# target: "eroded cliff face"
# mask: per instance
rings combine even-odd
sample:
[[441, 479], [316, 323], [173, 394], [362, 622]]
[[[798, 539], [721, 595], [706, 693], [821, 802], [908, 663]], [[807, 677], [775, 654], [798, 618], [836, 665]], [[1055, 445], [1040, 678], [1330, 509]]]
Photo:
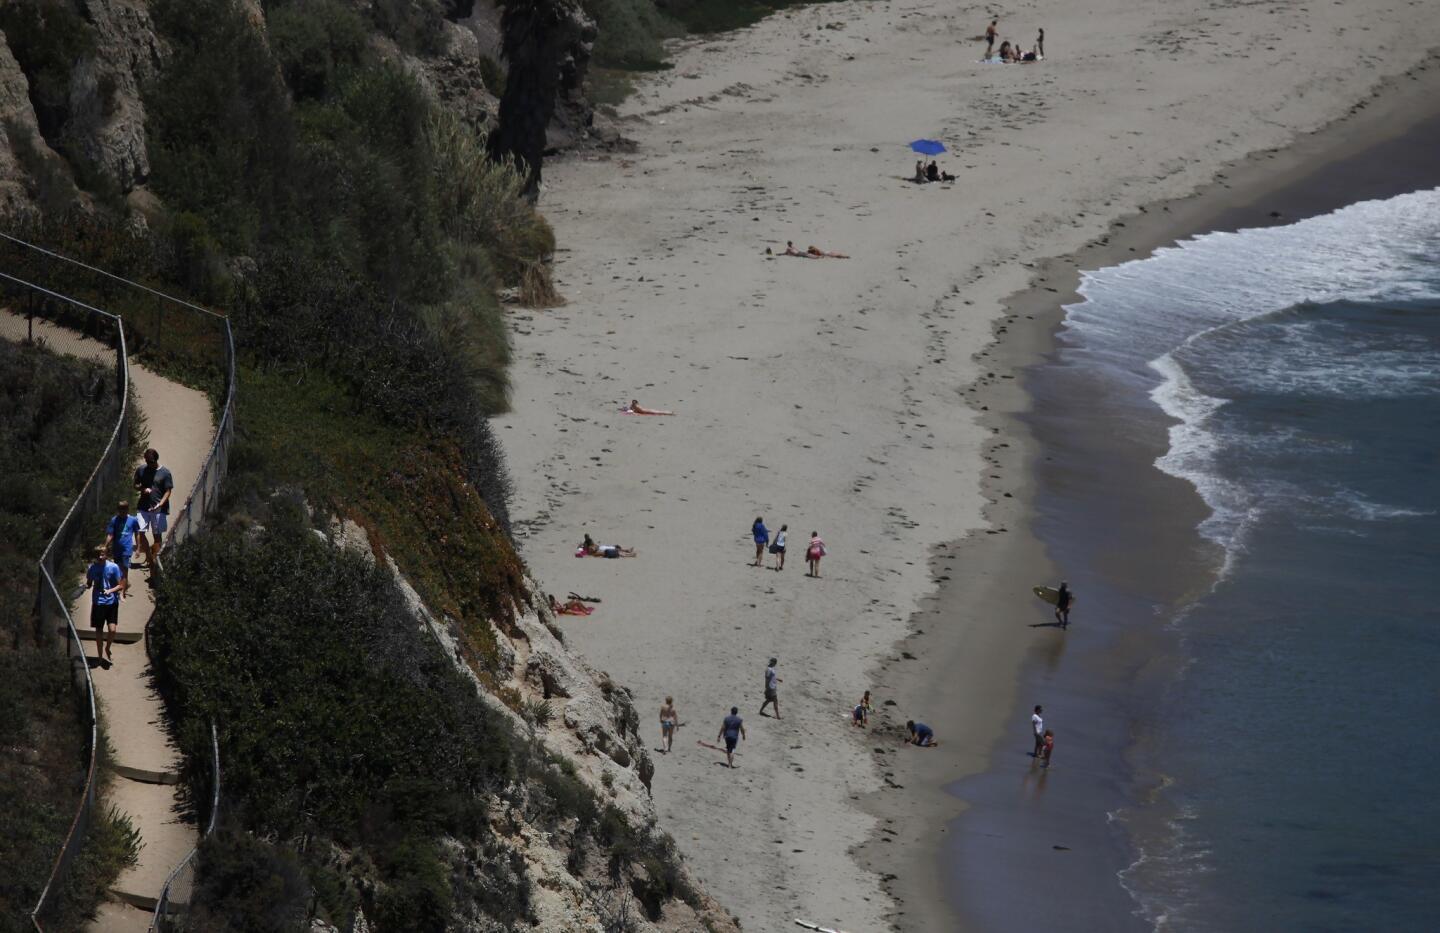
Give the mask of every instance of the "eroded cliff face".
[[[464, 659], [457, 623], [433, 613], [388, 555], [383, 559], [398, 582], [419, 632], [435, 639], [476, 687], [477, 694], [486, 705], [511, 720], [516, 729], [530, 732], [546, 753], [571, 764], [575, 775], [604, 802], [617, 808], [638, 835], [659, 847], [666, 843], [648, 788], [655, 768], [639, 732], [639, 722], [630, 691], [594, 669], [565, 646], [547, 609], [520, 607], [513, 623], [493, 629], [500, 648], [503, 681], [487, 686]], [[586, 835], [574, 819], [557, 831], [544, 831], [529, 824], [519, 808], [496, 802], [491, 814], [491, 828], [509, 849], [509, 863], [530, 877], [536, 930], [611, 932], [619, 931], [739, 933], [737, 921], [703, 891], [683, 863], [679, 865], [679, 887], [686, 896], [656, 897], [646, 866], [618, 878], [598, 852], [585, 859]], [[330, 542], [375, 559], [367, 531], [351, 521], [331, 524]], [[457, 841], [448, 851], [454, 870], [466, 871], [467, 854]], [[458, 929], [484, 929], [457, 916]], [[529, 580], [529, 591], [540, 594], [539, 585]]]
[[[56, 211], [75, 203], [90, 209], [98, 198], [151, 212], [159, 208], [146, 188], [150, 175], [143, 90], [164, 65], [167, 47], [156, 31], [149, 0], [12, 0], [29, 11], [23, 21], [13, 16], [0, 44], [0, 217]], [[493, 129], [505, 74], [499, 9], [494, 0], [445, 0], [442, 34], [429, 52], [407, 52], [378, 32], [369, 39], [383, 57], [401, 63], [446, 106], [482, 133]], [[575, 24], [560, 69], [555, 112], [547, 130], [547, 151], [612, 140], [594, 127], [594, 112], [582, 93], [596, 28], [577, 3], [565, 8]], [[265, 13], [259, 0], [237, 0], [260, 30], [265, 30]], [[361, 10], [369, 9], [372, 0], [341, 0]]]

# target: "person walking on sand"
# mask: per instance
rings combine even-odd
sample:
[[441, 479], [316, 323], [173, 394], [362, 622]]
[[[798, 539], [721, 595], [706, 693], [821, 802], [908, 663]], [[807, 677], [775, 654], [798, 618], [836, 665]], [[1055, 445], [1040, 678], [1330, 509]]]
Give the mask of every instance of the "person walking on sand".
[[[133, 484], [139, 495], [137, 506], [139, 514], [139, 533], [137, 537], [140, 547], [146, 558], [146, 565], [152, 568], [161, 555], [165, 533], [168, 527], [168, 516], [174, 484], [171, 471], [159, 463], [158, 452], [152, 447], [143, 452], [144, 464], [135, 470]], [[153, 546], [146, 535], [153, 532], [154, 540]]]
[[1045, 730], [1043, 715], [1043, 709], [1042, 705], [1035, 705], [1031, 718], [1034, 746], [1032, 757], [1039, 759], [1043, 750]]
[[123, 578], [122, 595], [129, 598], [129, 568], [135, 545], [135, 536], [141, 527], [136, 516], [129, 514], [129, 500], [120, 500], [117, 504], [116, 514], [110, 517], [105, 526], [106, 534], [104, 544], [113, 561], [120, 569]]
[[785, 560], [786, 545], [788, 528], [788, 524], [782, 524], [781, 528], [776, 534], [769, 548], [769, 552], [775, 557], [774, 570], [783, 571]]
[[769, 532], [764, 523], [762, 517], [757, 516], [752, 526], [752, 535], [755, 546], [755, 557], [752, 566], [758, 567], [762, 565], [764, 551], [769, 542]]
[[666, 696], [664, 705], [660, 709], [659, 716], [662, 733], [663, 752], [669, 753], [672, 749], [675, 730], [678, 726], [678, 713], [675, 707], [673, 697]]
[[998, 34], [998, 20], [992, 20], [990, 25], [986, 28], [985, 35], [987, 46], [985, 56], [988, 60], [992, 55], [994, 44]]
[[1040, 28], [1037, 35], [1035, 51], [1040, 59], [1044, 59], [1044, 41], [1045, 33], [1043, 28]]
[[1050, 766], [1054, 745], [1054, 734], [1052, 730], [1046, 729], [1043, 735], [1043, 749], [1041, 755], [1043, 762], [1043, 766], [1047, 768]]
[[1057, 593], [1054, 614], [1062, 629], [1068, 628], [1070, 610], [1075, 600], [1072, 592], [1068, 587], [1068, 582], [1062, 581]]
[[742, 718], [738, 714], [738, 707], [732, 706], [729, 715], [724, 718], [720, 731], [717, 737], [717, 742], [723, 739], [725, 743], [728, 767], [734, 769], [733, 757], [737, 743], [746, 736]]
[[824, 542], [819, 536], [817, 531], [813, 531], [807, 548], [806, 557], [809, 568], [808, 576], [815, 578], [820, 578], [819, 569], [820, 561], [827, 552]]
[[776, 720], [781, 720], [781, 716], [778, 701], [778, 685], [782, 680], [776, 672], [777, 658], [770, 658], [765, 673], [765, 683], [764, 694], [765, 698], [758, 715], [765, 716], [767, 706], [774, 704]]
[[118, 565], [107, 559], [106, 549], [96, 547], [91, 551], [91, 562], [86, 575], [86, 582], [92, 593], [91, 624], [96, 633], [97, 661], [105, 665], [112, 656], [113, 644], [118, 624], [118, 610], [119, 594], [123, 588], [124, 580]]

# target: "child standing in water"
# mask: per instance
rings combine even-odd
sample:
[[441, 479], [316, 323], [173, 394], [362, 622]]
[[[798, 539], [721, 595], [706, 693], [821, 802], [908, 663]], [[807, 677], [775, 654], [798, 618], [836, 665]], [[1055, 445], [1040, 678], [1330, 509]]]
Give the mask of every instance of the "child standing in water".
[[1046, 729], [1044, 733], [1044, 742], [1042, 754], [1043, 766], [1049, 768], [1054, 746], [1054, 734], [1052, 730]]

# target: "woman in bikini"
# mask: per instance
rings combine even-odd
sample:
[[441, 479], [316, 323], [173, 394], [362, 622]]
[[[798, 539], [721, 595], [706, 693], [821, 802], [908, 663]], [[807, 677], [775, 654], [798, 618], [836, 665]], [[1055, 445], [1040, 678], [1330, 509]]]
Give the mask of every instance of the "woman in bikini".
[[554, 594], [549, 594], [548, 598], [550, 611], [555, 615], [578, 615], [587, 616], [593, 612], [593, 608], [576, 599], [572, 599], [563, 604], [559, 603]]
[[668, 754], [672, 749], [674, 734], [678, 724], [678, 713], [675, 707], [673, 697], [667, 696], [659, 714], [662, 735], [663, 751]]
[[638, 400], [632, 399], [628, 405], [620, 410], [623, 413], [642, 415], [667, 416], [674, 415], [674, 411], [651, 409], [639, 405]]
[[595, 556], [608, 558], [635, 557], [637, 553], [635, 549], [616, 545], [598, 544], [586, 533], [580, 549], [584, 556]]

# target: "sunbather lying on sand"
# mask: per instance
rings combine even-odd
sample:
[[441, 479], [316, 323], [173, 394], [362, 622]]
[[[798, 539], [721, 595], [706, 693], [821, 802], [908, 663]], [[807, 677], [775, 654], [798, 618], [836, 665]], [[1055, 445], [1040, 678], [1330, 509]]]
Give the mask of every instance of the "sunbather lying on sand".
[[616, 545], [598, 544], [586, 533], [581, 546], [577, 551], [577, 556], [595, 556], [609, 558], [634, 557], [638, 554], [635, 549]]
[[576, 615], [587, 616], [594, 611], [592, 607], [587, 606], [578, 600], [572, 599], [563, 604], [559, 603], [553, 594], [548, 594], [550, 612], [557, 615]]
[[620, 410], [623, 413], [639, 415], [670, 416], [676, 414], [672, 411], [645, 408], [638, 403], [638, 400], [632, 399], [628, 405]]
[[814, 245], [810, 245], [807, 249], [808, 255], [813, 258], [829, 258], [846, 259], [851, 258], [846, 254], [830, 251], [824, 251]]

